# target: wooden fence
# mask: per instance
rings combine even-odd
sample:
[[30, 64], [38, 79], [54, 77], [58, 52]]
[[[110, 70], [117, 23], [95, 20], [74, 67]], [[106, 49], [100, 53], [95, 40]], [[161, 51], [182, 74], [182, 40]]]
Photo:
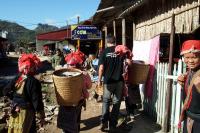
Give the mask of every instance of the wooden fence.
[[168, 75], [168, 63], [158, 63], [156, 66], [156, 70], [154, 78], [153, 89], [153, 95], [151, 100], [147, 99], [144, 99], [144, 111], [150, 115], [155, 121], [163, 127], [164, 125], [164, 114], [166, 107], [166, 97], [167, 85], [167, 81], [168, 79], [172, 79], [173, 80], [172, 85], [171, 105], [170, 124], [170, 132], [173, 133], [178, 133], [178, 129], [177, 127], [179, 119], [181, 108], [181, 102], [182, 104], [181, 97], [181, 87], [178, 83], [177, 85], [177, 78], [182, 72], [183, 74], [183, 63], [180, 59], [177, 65], [176, 63], [173, 67], [173, 75]]

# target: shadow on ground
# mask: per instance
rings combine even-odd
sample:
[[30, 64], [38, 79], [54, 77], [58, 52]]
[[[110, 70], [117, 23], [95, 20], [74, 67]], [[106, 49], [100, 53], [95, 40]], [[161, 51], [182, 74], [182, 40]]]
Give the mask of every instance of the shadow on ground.
[[96, 127], [99, 126], [100, 122], [101, 121], [99, 121], [101, 116], [95, 116], [97, 117], [88, 118], [90, 119], [81, 120], [81, 124], [82, 123], [86, 126], [82, 128], [81, 127], [81, 131], [85, 131]]
[[141, 111], [139, 112], [135, 115], [134, 121], [133, 121], [127, 124], [132, 125], [132, 128], [130, 132], [128, 133], [153, 133], [160, 132], [161, 130], [161, 126], [155, 122], [150, 118], [148, 116], [144, 114], [145, 113]]

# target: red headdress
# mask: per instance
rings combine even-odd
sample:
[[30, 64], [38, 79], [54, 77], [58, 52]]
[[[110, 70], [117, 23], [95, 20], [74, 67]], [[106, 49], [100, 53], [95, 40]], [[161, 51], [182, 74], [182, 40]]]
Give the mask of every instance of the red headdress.
[[200, 52], [200, 40], [188, 40], [184, 42], [182, 46], [181, 53], [180, 54], [182, 55], [186, 53], [193, 53]]
[[115, 48], [115, 53], [119, 54], [121, 56], [125, 56], [125, 54], [128, 58], [132, 58], [133, 56], [132, 52], [128, 49], [129, 48], [123, 45], [117, 45]]
[[29, 74], [35, 74], [36, 70], [38, 69], [41, 64], [40, 59], [34, 54], [22, 54], [18, 61], [18, 64], [19, 72], [21, 72], [26, 75]]
[[79, 64], [80, 65], [84, 62], [85, 58], [84, 52], [83, 54], [81, 51], [75, 51], [77, 52], [73, 52], [66, 55], [65, 60], [66, 61], [68, 65], [75, 65]]

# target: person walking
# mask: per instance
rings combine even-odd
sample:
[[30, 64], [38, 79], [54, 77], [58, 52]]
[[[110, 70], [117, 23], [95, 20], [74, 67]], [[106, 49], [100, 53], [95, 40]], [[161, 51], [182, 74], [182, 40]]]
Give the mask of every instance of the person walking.
[[[100, 130], [104, 131], [105, 129], [109, 127], [109, 130], [114, 132], [116, 128], [117, 124], [118, 116], [121, 102], [122, 96], [122, 92], [124, 84], [122, 73], [123, 73], [123, 58], [122, 56], [118, 56], [115, 52], [115, 38], [116, 37], [108, 35], [106, 39], [107, 41], [107, 47], [102, 53], [100, 56], [99, 61], [99, 72], [98, 85], [100, 86], [103, 84], [102, 83], [101, 81], [103, 76], [103, 83], [104, 88], [103, 93], [102, 113], [101, 121]], [[109, 111], [111, 100], [111, 96], [112, 98], [112, 103], [113, 105], [111, 113]]]
[[60, 49], [56, 49], [56, 53], [52, 58], [52, 65], [54, 69], [59, 66], [65, 65], [64, 64], [64, 57]]
[[[141, 107], [141, 99], [139, 87], [139, 84], [131, 83], [131, 78], [132, 80], [131, 76], [133, 76], [130, 72], [132, 68], [132, 67], [134, 64], [132, 59], [128, 58], [126, 58], [124, 69], [124, 74], [125, 86], [127, 90], [127, 95], [125, 95], [125, 101], [127, 116], [127, 120], [133, 120], [134, 118], [134, 117], [136, 110], [137, 109]], [[139, 63], [144, 63], [142, 62], [136, 62]]]
[[188, 68], [187, 73], [183, 74], [178, 77], [178, 83], [182, 85], [182, 94], [183, 94], [182, 98], [184, 102], [183, 107], [181, 113], [180, 119], [178, 127], [181, 128], [181, 124], [184, 120], [183, 133], [199, 133], [200, 129], [200, 103], [199, 105], [200, 97], [200, 40], [188, 40], [184, 42], [182, 47], [181, 54], [183, 57], [185, 64], [186, 62], [187, 68]]
[[92, 62], [95, 57], [95, 55], [93, 54], [89, 54], [89, 55], [86, 59], [84, 63], [84, 65], [85, 69], [89, 71], [89, 72], [93, 71], [93, 69]]
[[12, 101], [11, 106], [11, 115], [8, 122], [8, 133], [36, 133], [36, 112], [38, 116], [40, 121], [41, 126], [43, 126], [44, 122], [45, 115], [44, 110], [44, 105], [42, 99], [42, 97], [41, 84], [39, 80], [35, 78], [36, 72], [40, 64], [40, 60], [33, 54], [22, 54], [20, 58], [19, 57], [18, 65], [20, 74], [13, 80], [4, 88], [4, 95], [9, 97]]
[[82, 95], [81, 99], [78, 104], [79, 105], [73, 106], [59, 106], [59, 110], [57, 120], [57, 127], [62, 129], [64, 133], [78, 133], [80, 132], [80, 128], [81, 112], [83, 106], [86, 110], [86, 99], [90, 98], [89, 97], [89, 93], [86, 89], [90, 89], [92, 85], [91, 79], [89, 75], [86, 71], [83, 71], [83, 68], [84, 56], [82, 52], [76, 51], [78, 52], [73, 52], [67, 55], [66, 54], [65, 60], [67, 64], [63, 67], [72, 68], [80, 69], [82, 71], [83, 75], [84, 85], [83, 83]]

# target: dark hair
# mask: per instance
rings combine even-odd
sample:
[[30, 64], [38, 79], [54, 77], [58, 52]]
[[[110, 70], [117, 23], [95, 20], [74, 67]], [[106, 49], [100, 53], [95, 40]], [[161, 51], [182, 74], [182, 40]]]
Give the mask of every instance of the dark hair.
[[106, 37], [107, 43], [115, 44], [116, 39], [113, 35], [109, 35]]

